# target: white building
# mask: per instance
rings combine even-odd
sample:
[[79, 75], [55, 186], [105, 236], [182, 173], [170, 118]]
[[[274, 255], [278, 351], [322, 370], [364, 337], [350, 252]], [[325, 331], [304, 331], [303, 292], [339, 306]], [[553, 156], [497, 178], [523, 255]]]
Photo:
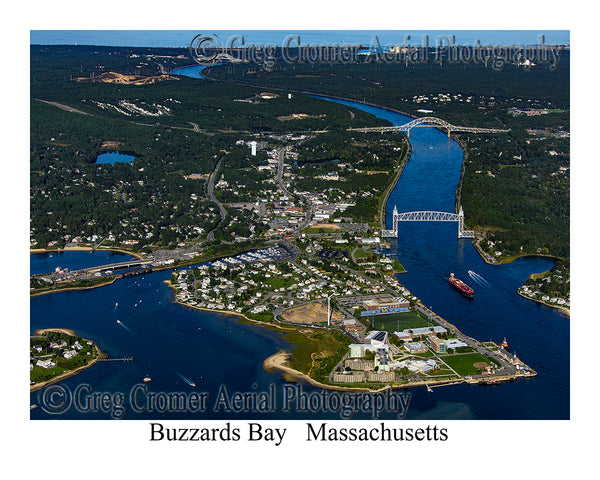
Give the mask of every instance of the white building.
[[256, 156], [257, 141], [251, 141], [249, 144], [251, 148], [251, 154], [252, 156]]
[[56, 365], [52, 360], [48, 359], [43, 359], [45, 360], [39, 360], [36, 362], [36, 366], [39, 366], [47, 369], [52, 368]]

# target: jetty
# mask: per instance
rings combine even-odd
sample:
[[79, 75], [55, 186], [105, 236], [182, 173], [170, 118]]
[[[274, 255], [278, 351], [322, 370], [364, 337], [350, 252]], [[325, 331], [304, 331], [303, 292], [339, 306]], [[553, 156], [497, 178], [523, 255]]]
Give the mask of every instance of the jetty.
[[97, 361], [108, 362], [129, 362], [133, 361], [133, 357], [125, 357], [121, 358], [102, 358]]

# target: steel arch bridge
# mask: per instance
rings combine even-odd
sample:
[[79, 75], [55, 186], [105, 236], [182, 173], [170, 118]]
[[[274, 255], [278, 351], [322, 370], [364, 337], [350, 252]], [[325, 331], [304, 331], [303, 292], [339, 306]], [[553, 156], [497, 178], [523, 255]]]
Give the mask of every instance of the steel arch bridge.
[[507, 129], [497, 129], [489, 128], [469, 127], [452, 125], [444, 120], [436, 117], [420, 117], [422, 118], [417, 118], [406, 124], [398, 126], [366, 127], [360, 128], [350, 128], [347, 130], [361, 132], [365, 133], [370, 132], [377, 132], [381, 133], [392, 132], [406, 132], [409, 137], [410, 134], [410, 129], [418, 127], [431, 127], [440, 128], [446, 130], [449, 137], [451, 132], [488, 133], [504, 133], [510, 131]]
[[458, 238], [474, 238], [474, 231], [464, 229], [464, 212], [461, 205], [458, 213], [453, 213], [434, 211], [418, 211], [398, 213], [397, 208], [394, 206], [392, 230], [383, 230], [382, 236], [398, 238], [398, 222], [403, 222], [407, 221], [414, 222], [458, 222]]

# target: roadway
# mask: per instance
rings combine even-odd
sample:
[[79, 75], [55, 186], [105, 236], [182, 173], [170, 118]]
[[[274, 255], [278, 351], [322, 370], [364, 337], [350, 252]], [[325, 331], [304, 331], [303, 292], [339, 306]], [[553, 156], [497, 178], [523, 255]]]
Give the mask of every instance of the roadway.
[[208, 241], [214, 241], [214, 233], [217, 228], [222, 224], [226, 217], [227, 213], [225, 209], [221, 203], [217, 200], [214, 194], [214, 182], [222, 161], [222, 156], [218, 162], [214, 170], [210, 175], [207, 185], [207, 195], [210, 201], [214, 203], [218, 206], [221, 218], [217, 225], [211, 229], [208, 233], [207, 238]]

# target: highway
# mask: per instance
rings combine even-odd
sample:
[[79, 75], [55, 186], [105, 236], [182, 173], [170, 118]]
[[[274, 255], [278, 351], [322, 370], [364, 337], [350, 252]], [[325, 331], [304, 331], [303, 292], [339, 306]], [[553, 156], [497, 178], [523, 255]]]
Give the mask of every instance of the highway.
[[208, 181], [207, 186], [207, 195], [210, 201], [214, 203], [218, 206], [221, 218], [218, 224], [212, 229], [208, 232], [207, 239], [209, 241], [214, 241], [214, 232], [225, 219], [227, 215], [226, 211], [222, 204], [217, 200], [214, 194], [214, 182], [222, 161], [222, 157], [218, 162], [214, 170], [211, 174]]

